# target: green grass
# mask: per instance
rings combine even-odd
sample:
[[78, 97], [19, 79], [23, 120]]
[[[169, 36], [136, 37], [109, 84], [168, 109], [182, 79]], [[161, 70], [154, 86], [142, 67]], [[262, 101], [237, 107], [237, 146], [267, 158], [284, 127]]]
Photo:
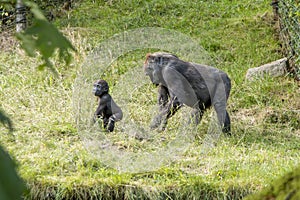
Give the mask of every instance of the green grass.
[[266, 199], [299, 199], [300, 194], [299, 193], [299, 167], [281, 177], [277, 180], [273, 182], [270, 186], [266, 187], [262, 192], [248, 196], [247, 199], [259, 199], [257, 200]]
[[[16, 130], [13, 134], [0, 134], [0, 142], [18, 162], [18, 170], [29, 186], [28, 199], [54, 198], [59, 199], [85, 199], [90, 198], [97, 199], [140, 199], [240, 199], [267, 186], [278, 177], [298, 165], [300, 142], [299, 85], [287, 77], [276, 78], [266, 77], [261, 80], [250, 82], [244, 80], [247, 69], [281, 58], [279, 45], [274, 32], [270, 2], [266, 0], [248, 1], [188, 1], [134, 1], [82, 1], [66, 16], [55, 22], [71, 40], [78, 50], [70, 67], [63, 66], [58, 60], [53, 60], [61, 76], [56, 77], [49, 71], [40, 72], [36, 68], [39, 61], [27, 57], [18, 49], [0, 52], [0, 105], [10, 116], [14, 123]], [[152, 118], [151, 110], [156, 103], [156, 88], [149, 83], [140, 87], [128, 83], [120, 86], [121, 81], [125, 74], [133, 68], [142, 64], [146, 53], [158, 49], [141, 49], [123, 55], [109, 66], [102, 75], [110, 84], [113, 97], [118, 103], [123, 97], [122, 90], [133, 88], [128, 104], [129, 110], [125, 121], [117, 123], [116, 132], [106, 135], [115, 149], [109, 154], [105, 151], [98, 157], [89, 152], [84, 146], [81, 132], [77, 132], [76, 113], [73, 108], [73, 94], [75, 79], [88, 54], [103, 41], [116, 34], [140, 27], [161, 27], [182, 32], [195, 40], [208, 51], [217, 67], [227, 72], [232, 80], [232, 90], [228, 105], [232, 121], [233, 136], [229, 137], [221, 135], [214, 148], [203, 148], [210, 124], [210, 115], [209, 111], [195, 132], [186, 132], [193, 135], [193, 139], [185, 151], [180, 152], [180, 141], [176, 140], [177, 130], [181, 129], [180, 122], [189, 110], [185, 108], [171, 119], [167, 131], [160, 133], [150, 131], [150, 137], [141, 141], [131, 136], [137, 133], [126, 123], [131, 120], [146, 130]], [[126, 162], [126, 155], [137, 155], [162, 150], [166, 152], [159, 155], [164, 159], [163, 164], [152, 170], [131, 172], [118, 171], [112, 167]], [[142, 166], [150, 159], [145, 155], [145, 160], [132, 161], [134, 167]], [[117, 156], [120, 152], [125, 155], [118, 162], [104, 159]], [[152, 165], [158, 164], [157, 158], [153, 158]], [[96, 106], [96, 102], [91, 95], [90, 101]], [[1, 132], [7, 132], [1, 126]], [[99, 133], [98, 137], [102, 137], [104, 133]]]

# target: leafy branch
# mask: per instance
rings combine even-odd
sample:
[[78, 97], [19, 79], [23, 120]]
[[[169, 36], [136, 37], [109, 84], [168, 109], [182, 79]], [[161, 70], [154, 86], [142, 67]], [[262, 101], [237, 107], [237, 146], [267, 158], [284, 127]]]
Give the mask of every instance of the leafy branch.
[[50, 58], [54, 56], [55, 51], [58, 50], [58, 54], [61, 61], [62, 59], [67, 65], [71, 63], [72, 57], [71, 51], [77, 52], [69, 40], [65, 37], [63, 35], [57, 28], [48, 21], [39, 8], [35, 3], [28, 1], [24, 1], [24, 4], [30, 8], [30, 10], [34, 17], [32, 26], [28, 28], [23, 32], [17, 33], [16, 37], [20, 40], [21, 46], [26, 52], [30, 57], [36, 57], [38, 52], [44, 62], [43, 64], [39, 65], [38, 69], [42, 70], [46, 67], [50, 68], [54, 73], [57, 73], [50, 59]]

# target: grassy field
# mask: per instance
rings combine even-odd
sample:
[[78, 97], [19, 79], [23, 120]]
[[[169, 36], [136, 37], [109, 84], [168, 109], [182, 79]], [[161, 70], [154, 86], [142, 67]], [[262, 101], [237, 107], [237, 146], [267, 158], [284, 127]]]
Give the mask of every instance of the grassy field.
[[[37, 67], [40, 61], [26, 56], [18, 47], [8, 47], [0, 52], [0, 105], [9, 115], [14, 122], [15, 130], [12, 134], [4, 134], [8, 131], [1, 126], [0, 142], [17, 161], [19, 173], [28, 184], [29, 190], [26, 198], [31, 199], [201, 199], [240, 199], [267, 186], [279, 176], [291, 170], [299, 164], [300, 132], [300, 94], [299, 85], [288, 76], [277, 78], [266, 77], [252, 82], [246, 81], [244, 77], [248, 68], [256, 67], [281, 58], [280, 47], [272, 20], [272, 8], [268, 0], [210, 1], [145, 1], [94, 1], [88, 0], [78, 4], [62, 18], [56, 20], [55, 24], [62, 30], [78, 50], [71, 65], [67, 67], [62, 65], [59, 60], [53, 60], [60, 74], [57, 78], [49, 71], [38, 71]], [[140, 68], [147, 52], [169, 49], [137, 48], [118, 57], [103, 70], [98, 72], [100, 60], [96, 56], [86, 57], [93, 52], [101, 52], [101, 48], [97, 48], [117, 34], [146, 27], [162, 28], [182, 33], [190, 38], [206, 50], [214, 66], [228, 73], [232, 81], [232, 91], [228, 104], [228, 108], [232, 121], [232, 136], [220, 135], [212, 146], [205, 146], [212, 125], [211, 121], [212, 112], [208, 112], [197, 129], [181, 126], [189, 109], [185, 108], [170, 120], [167, 130], [161, 133], [150, 131], [148, 127], [154, 112], [156, 101], [156, 89], [143, 74]], [[122, 105], [126, 111], [124, 121], [117, 123], [116, 132], [108, 134], [101, 132], [95, 134], [95, 129], [85, 129], [83, 122], [89, 121], [97, 103], [93, 96], [85, 95], [87, 107], [75, 106], [84, 103], [80, 92], [92, 85], [92, 80], [100, 76], [109, 82], [113, 98]], [[86, 72], [91, 68], [88, 78], [78, 82], [82, 71]], [[184, 128], [184, 137], [178, 134]], [[95, 139], [105, 143], [92, 143]], [[108, 58], [100, 53], [99, 58]], [[140, 133], [144, 140], [137, 138]], [[178, 56], [187, 59], [184, 54]], [[79, 121], [78, 114], [83, 114]], [[142, 85], [139, 81], [146, 81]]]

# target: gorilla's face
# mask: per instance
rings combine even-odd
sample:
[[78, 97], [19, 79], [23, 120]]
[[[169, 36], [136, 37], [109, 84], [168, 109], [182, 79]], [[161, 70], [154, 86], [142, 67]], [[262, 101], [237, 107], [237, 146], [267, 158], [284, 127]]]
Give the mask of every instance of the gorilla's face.
[[144, 65], [144, 70], [146, 75], [149, 76], [153, 84], [164, 84], [164, 80], [162, 74], [162, 69], [166, 66], [173, 60], [178, 60], [178, 57], [175, 55], [169, 53], [163, 52], [157, 52], [155, 53], [146, 55], [146, 59]]
[[96, 81], [93, 85], [93, 91], [92, 91], [94, 95], [100, 97], [104, 94], [108, 93], [109, 88], [107, 82], [103, 80], [100, 80]]

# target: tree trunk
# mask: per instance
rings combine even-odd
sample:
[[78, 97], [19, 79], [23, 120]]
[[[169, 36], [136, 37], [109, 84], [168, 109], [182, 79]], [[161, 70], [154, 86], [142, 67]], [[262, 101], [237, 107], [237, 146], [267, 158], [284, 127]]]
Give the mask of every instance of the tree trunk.
[[20, 32], [26, 29], [27, 22], [26, 17], [26, 7], [23, 3], [22, 0], [17, 0], [16, 3], [16, 32]]

